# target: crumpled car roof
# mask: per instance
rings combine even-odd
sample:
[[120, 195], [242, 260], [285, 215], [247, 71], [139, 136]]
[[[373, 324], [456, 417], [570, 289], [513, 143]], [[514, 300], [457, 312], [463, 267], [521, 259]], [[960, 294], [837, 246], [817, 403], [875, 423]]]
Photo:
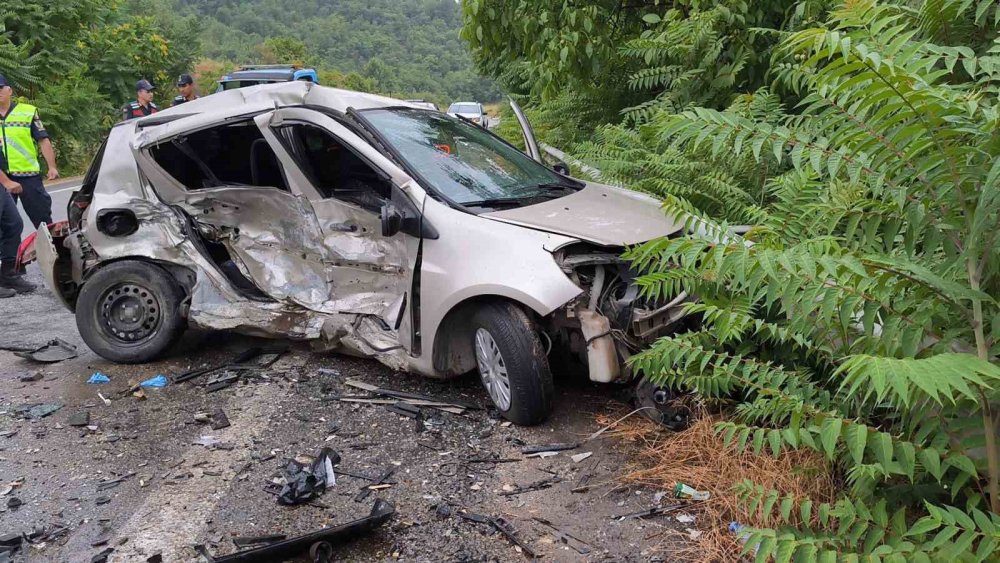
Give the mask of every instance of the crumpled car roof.
[[[342, 112], [351, 107], [358, 110], [385, 107], [420, 107], [407, 102], [383, 96], [322, 86], [305, 81], [292, 81], [273, 84], [267, 84], [229, 90], [202, 97], [161, 111], [146, 117], [128, 121], [118, 125], [133, 124], [138, 126], [135, 130], [139, 144], [170, 135], [173, 131], [182, 131], [217, 122], [229, 118], [283, 107], [309, 105], [320, 106]], [[144, 123], [159, 123], [144, 128]], [[166, 120], [172, 116], [177, 116], [175, 121]]]

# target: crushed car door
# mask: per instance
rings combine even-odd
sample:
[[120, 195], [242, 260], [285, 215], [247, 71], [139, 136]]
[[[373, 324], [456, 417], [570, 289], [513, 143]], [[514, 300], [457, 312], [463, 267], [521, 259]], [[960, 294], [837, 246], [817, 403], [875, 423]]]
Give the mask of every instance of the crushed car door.
[[406, 174], [364, 140], [330, 116], [307, 108], [284, 108], [259, 116], [255, 119], [263, 134], [273, 143], [291, 184], [307, 197], [317, 217], [323, 245], [328, 254], [327, 279], [330, 293], [324, 311], [378, 318], [385, 332], [400, 330], [400, 341], [407, 342], [409, 329], [408, 316], [404, 314], [419, 242], [419, 238], [401, 233], [383, 237], [381, 211], [389, 200], [397, 201], [401, 199], [419, 209], [424, 194]]
[[148, 131], [135, 150], [136, 159], [153, 189], [162, 201], [182, 210], [196, 228], [213, 260], [235, 287], [246, 295], [293, 303], [312, 309], [320, 308], [329, 299], [330, 289], [326, 274], [329, 257], [317, 219], [310, 203], [287, 179], [270, 142], [264, 138], [253, 119], [249, 118], [202, 124], [193, 129], [160, 136]]

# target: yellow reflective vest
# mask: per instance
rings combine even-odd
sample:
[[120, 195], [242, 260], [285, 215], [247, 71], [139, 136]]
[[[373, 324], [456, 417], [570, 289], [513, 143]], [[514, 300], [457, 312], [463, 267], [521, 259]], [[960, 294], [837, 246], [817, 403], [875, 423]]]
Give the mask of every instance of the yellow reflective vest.
[[31, 125], [37, 111], [36, 107], [28, 104], [17, 103], [6, 117], [0, 120], [0, 146], [7, 164], [7, 173], [24, 175], [41, 172], [37, 148], [31, 132]]

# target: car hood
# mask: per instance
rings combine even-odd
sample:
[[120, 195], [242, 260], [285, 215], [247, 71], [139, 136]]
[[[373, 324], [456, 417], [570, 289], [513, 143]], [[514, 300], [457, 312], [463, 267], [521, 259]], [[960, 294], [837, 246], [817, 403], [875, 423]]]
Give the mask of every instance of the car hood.
[[585, 188], [573, 194], [557, 199], [515, 209], [486, 213], [479, 216], [576, 238], [606, 246], [621, 246], [635, 244], [676, 233], [684, 227], [683, 223], [665, 214], [658, 200], [640, 193], [603, 185], [588, 183]]

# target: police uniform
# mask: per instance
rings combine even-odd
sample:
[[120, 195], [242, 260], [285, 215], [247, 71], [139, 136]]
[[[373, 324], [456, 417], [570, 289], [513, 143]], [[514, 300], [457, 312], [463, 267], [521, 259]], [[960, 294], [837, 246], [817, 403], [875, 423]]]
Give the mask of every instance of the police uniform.
[[[144, 117], [150, 115], [159, 111], [158, 107], [151, 100], [148, 106], [142, 106], [137, 99], [132, 101], [122, 108], [122, 120], [125, 121], [132, 119]], [[135, 89], [137, 93], [137, 98], [139, 92], [144, 91], [152, 93], [157, 88], [146, 79], [141, 79], [136, 84]]]
[[[193, 85], [194, 83], [193, 77], [189, 74], [180, 74], [175, 85], [179, 88], [189, 85]], [[174, 107], [193, 100], [197, 99], [199, 96], [192, 91], [193, 96], [190, 101], [182, 95], [179, 95], [174, 98], [171, 105]]]
[[132, 101], [122, 108], [123, 116], [122, 120], [125, 121], [136, 118], [144, 117], [150, 115], [159, 111], [159, 110], [155, 103], [150, 102], [148, 106], [144, 107], [137, 101]]
[[[173, 99], [172, 103], [172, 107], [177, 106], [184, 103], [188, 101], [194, 101], [192, 100], [187, 100], [184, 96], [178, 95]], [[196, 95], [193, 99], [198, 99], [199, 96]]]
[[20, 201], [34, 228], [41, 223], [48, 224], [52, 222], [51, 213], [51, 199], [43, 184], [37, 147], [36, 143], [49, 137], [38, 115], [36, 107], [29, 104], [12, 102], [6, 115], [0, 114], [0, 167], [8, 177], [22, 185], [21, 194], [11, 194], [15, 202]]

